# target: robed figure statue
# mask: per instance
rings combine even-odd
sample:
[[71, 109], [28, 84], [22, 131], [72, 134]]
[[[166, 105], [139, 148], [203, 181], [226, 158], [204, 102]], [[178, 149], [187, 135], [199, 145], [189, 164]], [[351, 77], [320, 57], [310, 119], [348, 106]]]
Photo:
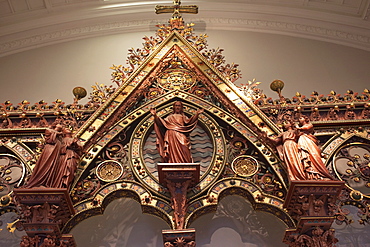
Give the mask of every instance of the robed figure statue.
[[73, 180], [75, 171], [82, 151], [82, 147], [77, 138], [73, 138], [71, 131], [67, 128], [63, 128], [63, 125], [57, 124], [54, 129], [46, 129], [45, 134], [45, 144], [43, 150], [25, 187], [28, 188], [40, 187], [53, 188], [69, 188]]
[[63, 131], [63, 135], [62, 144], [61, 148], [59, 161], [61, 166], [57, 168], [60, 170], [53, 173], [57, 174], [57, 183], [55, 187], [62, 188], [69, 188], [73, 180], [75, 172], [76, 171], [80, 156], [82, 153], [82, 147], [78, 139], [72, 136], [71, 130], [66, 127]]
[[301, 157], [302, 162], [307, 175], [307, 179], [312, 180], [318, 180], [325, 179], [334, 180], [330, 174], [321, 158], [321, 151], [318, 146], [318, 142], [317, 138], [313, 135], [314, 129], [312, 124], [307, 116], [303, 116], [299, 118], [299, 124], [296, 128], [300, 131], [298, 142], [298, 146], [300, 151]]
[[62, 134], [63, 126], [58, 124], [57, 124], [54, 129], [46, 129], [45, 134], [45, 145], [43, 150], [28, 181], [26, 187], [29, 188], [42, 186], [45, 187], [55, 187], [58, 182], [58, 178], [52, 171], [59, 167], [60, 162], [59, 161], [60, 152], [62, 144]]
[[291, 180], [306, 180], [306, 175], [301, 162], [298, 145], [297, 142], [299, 134], [297, 130], [296, 130], [291, 122], [285, 122], [283, 126], [284, 132], [283, 132], [275, 138], [270, 139], [276, 146], [276, 148], [281, 159], [285, 162], [288, 173]]
[[197, 110], [196, 114], [189, 118], [184, 114], [183, 109], [183, 105], [181, 101], [176, 101], [173, 105], [173, 111], [170, 115], [165, 118], [158, 117], [154, 108], [150, 110], [154, 117], [154, 127], [157, 139], [156, 142], [159, 153], [164, 163], [193, 163], [191, 152], [190, 137], [190, 133], [196, 128], [198, 117], [204, 110], [202, 109]]
[[313, 133], [313, 126], [307, 117], [301, 117], [299, 126], [294, 126], [293, 122], [285, 122], [283, 127], [284, 131], [281, 134], [274, 138], [269, 138], [274, 143], [280, 157], [286, 165], [290, 180], [333, 180], [333, 179], [326, 167], [321, 158], [321, 151], [317, 144], [319, 143]]

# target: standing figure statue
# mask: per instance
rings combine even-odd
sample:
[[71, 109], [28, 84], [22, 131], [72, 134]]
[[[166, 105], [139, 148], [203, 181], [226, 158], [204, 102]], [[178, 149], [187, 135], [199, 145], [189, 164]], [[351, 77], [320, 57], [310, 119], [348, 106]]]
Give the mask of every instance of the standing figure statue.
[[76, 171], [79, 159], [82, 151], [82, 147], [78, 139], [73, 137], [70, 129], [66, 127], [63, 131], [63, 136], [60, 157], [60, 165], [59, 172], [56, 172], [59, 177], [57, 181], [58, 183], [55, 187], [62, 188], [69, 188], [73, 180], [75, 171]]
[[40, 187], [40, 186], [47, 187], [55, 187], [58, 182], [57, 179], [59, 171], [59, 159], [62, 143], [62, 132], [63, 128], [61, 124], [57, 124], [54, 129], [46, 129], [45, 134], [45, 145], [43, 150], [39, 158], [36, 163], [35, 167], [26, 186], [27, 188]]
[[279, 135], [275, 138], [271, 139], [277, 146], [276, 147], [280, 157], [286, 164], [290, 180], [305, 180], [306, 176], [301, 162], [299, 150], [297, 142], [299, 132], [295, 129], [293, 124], [289, 122], [285, 122], [283, 127], [284, 131]]
[[313, 126], [308, 117], [303, 116], [299, 118], [299, 125], [297, 126], [290, 122], [284, 123], [284, 132], [275, 138], [269, 138], [275, 145], [280, 157], [286, 164], [290, 180], [333, 180], [333, 179], [323, 162], [321, 158], [321, 151], [317, 144], [319, 143], [313, 133]]
[[202, 109], [197, 110], [196, 114], [190, 118], [185, 115], [183, 111], [183, 105], [181, 101], [176, 101], [173, 105], [173, 112], [168, 116], [164, 119], [158, 117], [154, 108], [153, 107], [150, 111], [154, 117], [154, 127], [156, 134], [157, 138], [156, 142], [159, 153], [164, 163], [193, 163], [191, 152], [190, 138], [189, 136], [192, 131], [196, 128], [197, 123], [199, 114], [203, 113], [204, 110]]
[[300, 132], [298, 140], [298, 147], [300, 152], [301, 158], [306, 175], [306, 180], [315, 180], [328, 179], [333, 180], [332, 176], [330, 175], [321, 158], [321, 151], [318, 146], [318, 142], [317, 138], [313, 134], [313, 126], [308, 117], [307, 116], [303, 116], [299, 118], [299, 125], [296, 127]]

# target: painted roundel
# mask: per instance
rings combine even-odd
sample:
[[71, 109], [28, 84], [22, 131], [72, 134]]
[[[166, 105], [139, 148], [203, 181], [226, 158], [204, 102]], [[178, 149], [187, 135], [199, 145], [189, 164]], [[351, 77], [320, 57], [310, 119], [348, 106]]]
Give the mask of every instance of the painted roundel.
[[338, 150], [335, 155], [333, 161], [333, 168], [337, 176], [347, 184], [353, 191], [351, 195], [361, 194], [369, 198], [370, 198], [370, 145], [363, 144], [359, 143], [354, 143], [345, 146]]
[[0, 207], [4, 207], [10, 204], [11, 200], [10, 195], [15, 187], [20, 185], [23, 181], [25, 177], [25, 170], [26, 170], [25, 166], [16, 156], [9, 154], [0, 154]]
[[157, 81], [160, 87], [161, 87], [166, 90], [175, 90], [177, 89], [184, 90], [188, 89], [194, 85], [196, 81], [196, 75], [192, 72], [188, 70], [184, 69], [178, 69], [180, 68], [176, 69], [170, 69], [166, 70], [159, 75]]
[[99, 179], [106, 182], [110, 182], [114, 181], [118, 179], [122, 176], [123, 172], [123, 168], [122, 166], [119, 162], [112, 160], [108, 160], [99, 164], [97, 168], [97, 175]]
[[256, 159], [250, 156], [246, 155], [241, 155], [233, 160], [232, 164], [232, 168], [234, 172], [240, 176], [245, 177], [252, 176], [258, 172], [259, 167], [258, 163]]
[[[225, 163], [225, 149], [224, 145], [225, 141], [222, 131], [217, 123], [204, 112], [199, 117], [197, 127], [190, 133], [191, 151], [194, 163], [200, 163], [200, 183], [192, 190], [191, 194], [195, 195], [209, 187], [212, 181], [218, 178], [222, 170]], [[162, 162], [156, 147], [156, 136], [153, 124], [154, 120], [153, 116], [149, 115], [137, 126], [132, 136], [131, 143], [130, 158], [133, 171], [137, 178], [141, 180], [153, 191], [165, 194], [165, 190], [159, 183], [157, 164]], [[156, 110], [158, 116], [164, 118], [172, 112], [172, 102], [162, 108]], [[197, 108], [184, 103], [184, 113], [189, 116], [195, 115]]]

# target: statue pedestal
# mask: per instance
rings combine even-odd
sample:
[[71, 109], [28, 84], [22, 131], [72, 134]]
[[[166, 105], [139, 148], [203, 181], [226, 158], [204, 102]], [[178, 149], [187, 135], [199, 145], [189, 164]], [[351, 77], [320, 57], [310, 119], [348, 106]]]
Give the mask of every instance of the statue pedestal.
[[[165, 247], [176, 246], [185, 246], [185, 244], [189, 247], [195, 246], [195, 229], [184, 229], [182, 230], [163, 230], [162, 232], [164, 245]], [[185, 243], [182, 245], [180, 244]]]
[[190, 186], [194, 186], [199, 183], [200, 173], [200, 164], [198, 163], [158, 163], [157, 166], [158, 171], [159, 175], [159, 182], [164, 186], [166, 186], [168, 181], [173, 182], [184, 182], [189, 180], [191, 181]]
[[194, 186], [199, 183], [200, 173], [200, 164], [196, 163], [158, 163], [159, 182], [164, 186], [167, 187], [170, 193], [172, 202], [172, 206], [174, 210], [174, 214], [173, 219], [175, 230], [164, 230], [163, 232], [164, 246], [181, 246], [178, 244], [189, 244], [186, 246], [195, 246], [195, 229], [184, 229], [185, 218], [188, 205], [187, 198], [187, 192], [189, 188]]
[[44, 244], [47, 246], [55, 244], [55, 246], [59, 246], [62, 242], [68, 246], [76, 246], [73, 236], [68, 234], [64, 235], [61, 234], [61, 230], [65, 224], [71, 217], [75, 213], [70, 196], [69, 195], [67, 189], [59, 188], [39, 188], [28, 188], [14, 189], [16, 200], [22, 211], [22, 216], [23, 226], [27, 234], [28, 235], [22, 238], [22, 242], [26, 243], [29, 242], [37, 243], [39, 245]]
[[297, 223], [297, 227], [294, 229], [287, 229], [283, 241], [290, 246], [327, 246], [329, 247], [334, 245], [337, 241], [334, 236], [334, 232], [331, 228], [332, 223], [334, 220], [334, 215], [337, 208], [337, 198], [344, 186], [344, 181], [320, 180], [310, 180], [308, 181], [292, 181], [284, 204], [283, 206]]

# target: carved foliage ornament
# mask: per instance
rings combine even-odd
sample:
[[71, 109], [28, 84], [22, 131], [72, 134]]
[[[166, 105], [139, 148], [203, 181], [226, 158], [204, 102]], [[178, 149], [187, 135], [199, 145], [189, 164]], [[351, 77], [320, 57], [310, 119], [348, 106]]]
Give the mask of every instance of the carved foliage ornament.
[[[125, 82], [128, 78], [149, 56], [169, 35], [173, 33], [173, 28], [172, 24], [168, 25], [163, 24], [157, 25], [158, 29], [154, 38], [145, 36], [144, 38], [143, 48], [134, 49], [134, 48], [129, 49], [129, 52], [127, 60], [128, 67], [124, 67], [123, 65], [113, 65], [109, 68], [113, 70], [112, 75], [112, 82], [116, 83], [118, 86]], [[241, 72], [238, 68], [239, 64], [225, 64], [224, 56], [222, 55], [223, 49], [213, 49], [208, 51], [203, 52], [202, 55], [214, 66], [228, 79], [233, 82], [240, 78], [241, 78]], [[207, 48], [207, 35], [194, 35], [192, 26], [195, 24], [184, 24], [182, 18], [179, 18], [180, 24], [175, 30], [190, 43], [193, 47], [199, 51], [201, 51]]]

